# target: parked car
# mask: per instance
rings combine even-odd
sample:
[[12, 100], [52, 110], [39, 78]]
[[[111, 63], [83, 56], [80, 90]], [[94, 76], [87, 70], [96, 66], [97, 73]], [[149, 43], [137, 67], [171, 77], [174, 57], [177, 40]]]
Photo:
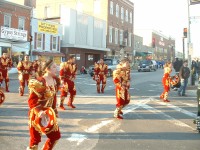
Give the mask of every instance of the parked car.
[[157, 69], [157, 64], [155, 60], [144, 60], [140, 61], [140, 62], [138, 66], [138, 72], [143, 71], [149, 71], [149, 72], [153, 70], [156, 71]]
[[[108, 65], [108, 72], [107, 76], [109, 77], [112, 76], [113, 72], [116, 68], [118, 63], [119, 63], [119, 60], [110, 58], [105, 58], [104, 61], [104, 63]], [[94, 65], [90, 65], [92, 66], [89, 66], [89, 71], [88, 71], [91, 76], [95, 75], [94, 74]]]

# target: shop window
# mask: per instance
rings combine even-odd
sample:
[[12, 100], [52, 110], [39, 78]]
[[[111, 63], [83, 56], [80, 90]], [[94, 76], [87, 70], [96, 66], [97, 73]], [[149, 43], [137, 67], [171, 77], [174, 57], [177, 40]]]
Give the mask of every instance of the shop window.
[[88, 55], [88, 61], [93, 61], [93, 55]]
[[11, 27], [11, 15], [7, 14], [5, 14], [4, 17], [4, 26], [7, 27]]
[[18, 18], [18, 29], [23, 30], [24, 30], [25, 19], [23, 18]]

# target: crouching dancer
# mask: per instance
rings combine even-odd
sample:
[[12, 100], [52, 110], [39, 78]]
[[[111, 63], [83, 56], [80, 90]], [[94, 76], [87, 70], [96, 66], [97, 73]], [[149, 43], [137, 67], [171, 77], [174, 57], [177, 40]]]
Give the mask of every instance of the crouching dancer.
[[61, 136], [60, 133], [56, 118], [57, 117], [56, 100], [57, 84], [55, 79], [56, 73], [56, 64], [51, 60], [50, 60], [46, 62], [45, 63], [42, 70], [45, 71], [44, 75], [41, 77], [37, 79], [31, 79], [29, 83], [29, 87], [30, 93], [29, 97], [28, 102], [30, 108], [29, 115], [29, 124], [30, 138], [30, 142], [29, 146], [26, 150], [38, 150], [38, 145], [40, 141], [41, 143], [41, 133], [45, 134], [48, 138], [42, 149], [43, 150], [52, 150], [57, 141], [59, 140]]

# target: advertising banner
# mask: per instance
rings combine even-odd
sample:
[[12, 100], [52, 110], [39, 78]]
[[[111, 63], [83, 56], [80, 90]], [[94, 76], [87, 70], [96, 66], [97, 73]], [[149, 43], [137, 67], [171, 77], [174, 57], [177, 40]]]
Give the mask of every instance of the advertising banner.
[[58, 25], [53, 24], [46, 22], [38, 21], [38, 30], [39, 32], [43, 32], [51, 34], [58, 34]]

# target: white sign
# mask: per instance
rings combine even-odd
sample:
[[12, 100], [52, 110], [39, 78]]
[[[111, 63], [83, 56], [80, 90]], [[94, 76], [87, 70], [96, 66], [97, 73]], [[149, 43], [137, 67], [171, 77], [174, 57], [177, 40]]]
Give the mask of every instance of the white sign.
[[5, 27], [1, 26], [1, 38], [9, 39], [13, 40], [26, 41], [27, 41], [27, 31], [25, 30], [20, 30], [18, 29]]

